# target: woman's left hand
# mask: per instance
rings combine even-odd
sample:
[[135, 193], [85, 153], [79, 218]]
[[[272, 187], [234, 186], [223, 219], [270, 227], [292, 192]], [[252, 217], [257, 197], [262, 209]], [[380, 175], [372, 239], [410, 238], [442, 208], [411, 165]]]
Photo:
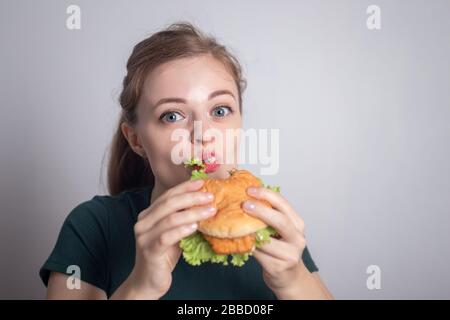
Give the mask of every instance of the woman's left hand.
[[253, 255], [262, 267], [264, 280], [267, 286], [278, 296], [283, 295], [284, 292], [290, 292], [295, 291], [298, 286], [303, 275], [308, 272], [301, 258], [306, 242], [304, 235], [304, 222], [288, 202], [282, 195], [267, 188], [261, 187], [252, 187], [247, 189], [247, 193], [254, 198], [268, 201], [274, 208], [270, 208], [257, 201], [248, 200], [244, 202], [242, 206], [245, 212], [258, 218], [276, 230], [281, 237], [280, 239], [271, 238], [270, 242], [254, 250]]

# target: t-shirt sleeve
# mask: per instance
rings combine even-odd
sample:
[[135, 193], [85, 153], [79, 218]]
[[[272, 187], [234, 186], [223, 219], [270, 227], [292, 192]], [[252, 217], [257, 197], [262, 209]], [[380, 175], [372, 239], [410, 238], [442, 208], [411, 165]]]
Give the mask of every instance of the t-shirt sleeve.
[[308, 247], [305, 247], [302, 254], [302, 259], [304, 264], [309, 271], [310, 273], [315, 272], [319, 271], [319, 270], [312, 258], [308, 249]]
[[107, 249], [108, 229], [107, 210], [104, 204], [100, 200], [100, 196], [96, 196], [92, 199], [80, 204], [73, 209], [65, 220], [59, 233], [55, 247], [38, 273], [46, 287], [47, 285], [51, 271], [62, 273], [69, 275], [73, 275], [74, 268], [79, 271], [80, 279], [101, 289], [107, 292]]

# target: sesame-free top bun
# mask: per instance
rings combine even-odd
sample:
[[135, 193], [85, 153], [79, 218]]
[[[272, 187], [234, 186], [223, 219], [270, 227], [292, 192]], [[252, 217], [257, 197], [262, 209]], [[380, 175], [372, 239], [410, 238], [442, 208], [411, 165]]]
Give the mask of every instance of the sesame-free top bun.
[[250, 199], [261, 202], [264, 205], [271, 207], [270, 203], [264, 200], [257, 200], [247, 195], [246, 189], [251, 186], [258, 187], [262, 186], [261, 181], [246, 170], [236, 170], [232, 172], [230, 177], [226, 179], [207, 179], [202, 187], [199, 191], [209, 192], [214, 194], [214, 199], [211, 205], [217, 208], [217, 212], [213, 217], [199, 222], [198, 230], [206, 235], [218, 238], [233, 238], [244, 237], [268, 226], [264, 222], [259, 219], [245, 213], [241, 207], [243, 201]]

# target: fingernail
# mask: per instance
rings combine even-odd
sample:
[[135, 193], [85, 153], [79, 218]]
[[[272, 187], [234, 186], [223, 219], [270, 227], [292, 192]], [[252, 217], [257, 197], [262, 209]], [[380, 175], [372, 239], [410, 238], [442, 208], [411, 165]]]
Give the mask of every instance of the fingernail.
[[215, 207], [211, 206], [209, 206], [205, 208], [202, 213], [205, 215], [209, 215], [216, 211]]
[[251, 211], [254, 210], [255, 206], [256, 205], [252, 202], [247, 200], [248, 201], [245, 201], [243, 205], [244, 209], [249, 210], [247, 211]]
[[202, 179], [196, 179], [198, 180], [193, 180], [192, 184], [195, 186], [199, 186], [203, 184], [204, 182], [204, 180]]
[[196, 224], [198, 223], [194, 223], [190, 225], [189, 224], [189, 228], [194, 229], [196, 229], [198, 225]]
[[206, 194], [205, 192], [205, 196], [207, 200], [212, 200], [214, 197], [215, 196], [211, 193], [207, 192]]
[[251, 187], [247, 189], [248, 194], [252, 195], [256, 195], [257, 193], [257, 189], [253, 187]]

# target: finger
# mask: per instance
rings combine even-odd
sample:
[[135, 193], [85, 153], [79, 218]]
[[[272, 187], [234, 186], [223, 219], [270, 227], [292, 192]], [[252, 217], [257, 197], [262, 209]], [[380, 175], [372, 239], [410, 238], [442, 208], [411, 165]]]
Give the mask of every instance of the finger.
[[298, 263], [300, 259], [299, 247], [297, 248], [291, 244], [281, 240], [270, 238], [270, 242], [266, 243], [260, 247], [258, 249], [262, 252], [273, 257], [284, 261], [288, 261], [292, 263]]
[[197, 223], [191, 223], [193, 224], [179, 226], [175, 228], [167, 230], [162, 233], [151, 232], [145, 233], [137, 237], [137, 244], [140, 248], [145, 249], [151, 249], [152, 252], [161, 253], [165, 252], [170, 247], [174, 245], [184, 238], [196, 232], [198, 225]]
[[158, 206], [153, 209], [152, 214], [147, 215], [147, 216], [136, 223], [135, 228], [135, 232], [139, 234], [140, 233], [146, 232], [152, 228], [156, 223], [170, 214], [183, 210], [187, 208], [191, 208], [195, 206], [200, 206], [205, 205], [211, 202], [214, 197], [211, 193], [202, 192], [196, 191], [198, 192], [192, 192], [181, 194], [176, 195], [161, 202]]
[[160, 198], [163, 200], [167, 199], [165, 198], [170, 198], [183, 193], [195, 191], [199, 190], [203, 185], [205, 181], [203, 179], [200, 179], [196, 180], [188, 180], [173, 187], [169, 189], [162, 194]]
[[254, 198], [268, 201], [272, 206], [275, 209], [287, 215], [292, 221], [297, 229], [301, 231], [304, 229], [304, 223], [301, 218], [289, 203], [286, 198], [285, 198], [278, 192], [276, 192], [264, 187], [251, 187], [247, 189], [247, 193]]
[[281, 271], [285, 263], [280, 259], [274, 257], [264, 252], [259, 249], [255, 249], [252, 254], [257, 261], [259, 262], [263, 269], [265, 271], [270, 274], [276, 274], [280, 271]]
[[205, 207], [200, 207], [188, 209], [179, 212], [173, 213], [160, 220], [159, 222], [155, 224], [153, 228], [152, 228], [156, 233], [165, 231], [179, 226], [186, 225], [201, 221], [209, 218], [216, 214], [216, 208], [212, 206], [203, 206]]
[[270, 208], [256, 201], [247, 200], [243, 202], [242, 207], [245, 212], [260, 219], [270, 226], [276, 229], [279, 234], [287, 241], [293, 243], [297, 240], [298, 235], [299, 231], [294, 227], [289, 218], [284, 215], [280, 212], [272, 208]]
[[[169, 189], [160, 196], [150, 205], [149, 209], [153, 208], [159, 205], [163, 201], [174, 196], [184, 193], [196, 191], [200, 189], [204, 185], [204, 180], [200, 179], [196, 180], [188, 180], [173, 187]], [[145, 210], [140, 214], [138, 218], [141, 219], [145, 217], [151, 210]]]

